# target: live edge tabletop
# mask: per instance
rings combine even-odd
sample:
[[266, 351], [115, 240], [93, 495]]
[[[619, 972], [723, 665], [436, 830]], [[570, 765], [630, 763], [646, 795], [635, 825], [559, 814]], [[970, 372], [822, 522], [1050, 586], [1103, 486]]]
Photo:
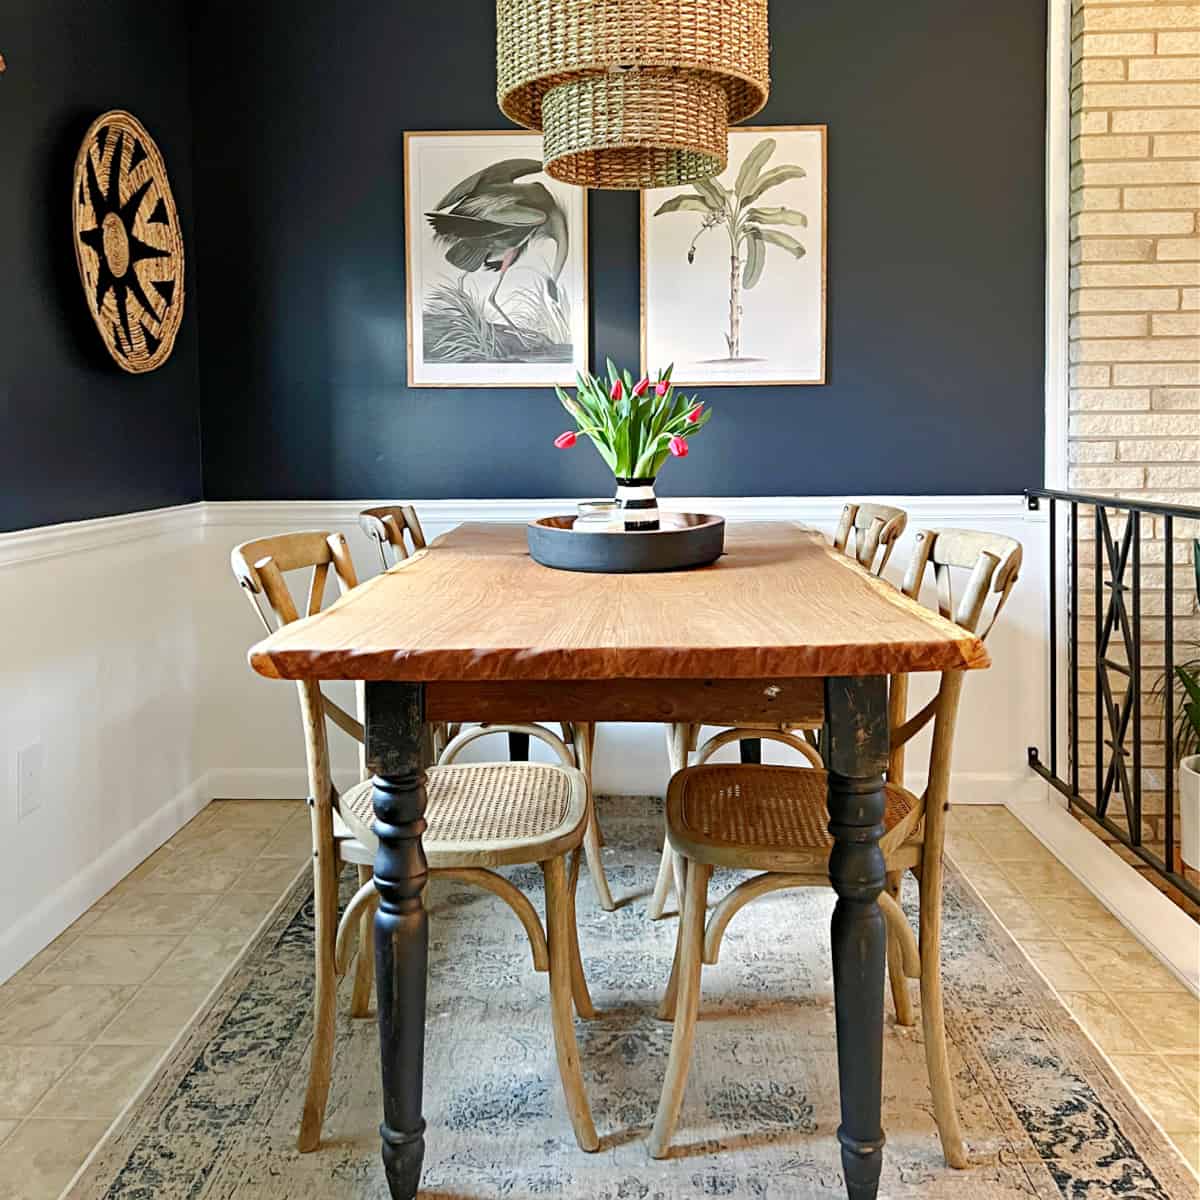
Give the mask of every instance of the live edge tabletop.
[[882, 837], [888, 748], [888, 676], [918, 672], [956, 672], [990, 665], [979, 639], [876, 579], [809, 529], [786, 523], [742, 523], [727, 527], [725, 556], [706, 568], [681, 573], [625, 575], [576, 574], [541, 567], [529, 557], [523, 526], [471, 523], [460, 526], [401, 564], [351, 591], [326, 610], [284, 627], [251, 650], [251, 664], [266, 677], [302, 680], [364, 680], [364, 722], [379, 845], [373, 873], [380, 900], [374, 926], [383, 1095], [382, 1158], [392, 1200], [413, 1200], [418, 1191], [424, 1152], [423, 1087], [428, 921], [422, 898], [427, 872], [424, 847], [426, 721], [674, 721], [730, 725], [761, 721], [822, 722], [832, 847], [828, 875], [838, 898], [831, 933], [842, 1123], [837, 1132], [850, 1200], [875, 1200], [883, 1161], [881, 1114], [885, 929], [877, 899], [885, 883]]
[[358, 587], [322, 613], [287, 626], [252, 649], [250, 662], [261, 675], [278, 678], [441, 681], [667, 678], [746, 678], [882, 675], [986, 667], [990, 661], [979, 639], [903, 595], [830, 548], [818, 534], [787, 522], [755, 522], [728, 526], [725, 556], [706, 569], [672, 573], [627, 575], [582, 574], [544, 568], [529, 557], [523, 525], [468, 523], [437, 539], [431, 547]]

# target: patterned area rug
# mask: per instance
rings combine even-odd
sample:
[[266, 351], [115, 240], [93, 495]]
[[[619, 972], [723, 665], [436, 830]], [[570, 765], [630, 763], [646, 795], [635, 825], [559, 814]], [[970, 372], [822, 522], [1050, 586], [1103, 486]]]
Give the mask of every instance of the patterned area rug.
[[[509, 910], [491, 896], [457, 883], [434, 883], [431, 900], [431, 969], [425, 1111], [429, 1126], [422, 1196], [430, 1200], [583, 1196], [591, 1200], [775, 1200], [843, 1196], [835, 1137], [838, 1111], [828, 931], [833, 895], [819, 891], [780, 893], [751, 905], [729, 928], [719, 966], [705, 968], [696, 1056], [672, 1158], [657, 1163], [645, 1148], [669, 1048], [670, 1028], [652, 1015], [670, 966], [676, 921], [649, 922], [644, 901], [654, 882], [661, 823], [658, 801], [620, 798], [602, 806], [610, 881], [623, 906], [609, 914], [596, 907], [586, 875], [580, 882], [581, 940], [598, 1020], [578, 1023], [581, 1052], [601, 1149], [587, 1156], [574, 1145], [554, 1065], [545, 976], [534, 974], [523, 933]], [[885, 1050], [885, 1166], [880, 1195], [896, 1200], [1127, 1197], [1180, 1200], [1196, 1196], [1196, 1180], [960, 876], [949, 872], [944, 967], [960, 1109], [974, 1165], [966, 1174], [945, 1167], [933, 1124], [919, 1031], [887, 1025]], [[341, 1019], [330, 1103], [321, 1150], [301, 1157], [295, 1150], [310, 1039], [311, 887], [302, 878], [69, 1190], [70, 1200], [387, 1200], [376, 1134], [380, 1108], [375, 1022]], [[512, 877], [540, 902], [540, 872], [523, 868]]]

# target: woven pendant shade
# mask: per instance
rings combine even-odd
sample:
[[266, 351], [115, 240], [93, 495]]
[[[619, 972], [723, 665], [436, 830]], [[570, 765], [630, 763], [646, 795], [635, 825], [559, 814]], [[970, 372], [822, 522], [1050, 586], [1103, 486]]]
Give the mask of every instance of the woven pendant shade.
[[757, 113], [769, 95], [767, 0], [498, 0], [498, 99], [501, 110], [518, 125], [543, 132], [545, 169], [554, 178], [579, 186], [608, 189], [645, 189], [675, 185], [721, 173], [726, 166], [728, 127]]

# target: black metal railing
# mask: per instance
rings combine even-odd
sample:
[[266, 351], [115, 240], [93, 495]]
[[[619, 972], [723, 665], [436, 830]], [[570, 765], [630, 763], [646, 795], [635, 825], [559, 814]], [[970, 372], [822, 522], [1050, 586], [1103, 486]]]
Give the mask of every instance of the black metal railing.
[[[1049, 763], [1042, 761], [1038, 747], [1028, 748], [1028, 764], [1069, 802], [1126, 847], [1139, 860], [1196, 903], [1200, 903], [1200, 889], [1176, 870], [1175, 771], [1175, 584], [1174, 554], [1177, 519], [1200, 522], [1200, 508], [1137, 501], [1070, 491], [1039, 489], [1026, 492], [1030, 508], [1049, 507]], [[1143, 804], [1143, 671], [1160, 670], [1161, 687], [1154, 689], [1162, 709], [1162, 853], [1146, 843]], [[1143, 661], [1143, 518], [1162, 518], [1161, 538], [1152, 530], [1151, 540], [1162, 545], [1164, 627], [1161, 657]], [[1091, 515], [1093, 533], [1091, 618], [1095, 645], [1089, 662], [1080, 651], [1080, 540], [1080, 508]], [[1094, 741], [1094, 777], [1084, 776], [1081, 760], [1080, 670], [1094, 669], [1095, 715], [1087, 736]], [[1059, 664], [1061, 549], [1066, 545], [1066, 722], [1061, 722]], [[1060, 776], [1060, 732], [1065, 732], [1067, 779]], [[1124, 826], [1109, 815], [1114, 798], [1119, 798], [1124, 814]], [[1059, 527], [1065, 509], [1066, 529]]]

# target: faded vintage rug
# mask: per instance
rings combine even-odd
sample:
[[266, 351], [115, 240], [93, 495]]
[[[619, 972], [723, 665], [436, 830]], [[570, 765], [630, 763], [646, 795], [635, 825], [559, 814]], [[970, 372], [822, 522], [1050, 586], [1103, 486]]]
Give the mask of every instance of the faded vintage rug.
[[[595, 905], [586, 876], [580, 882], [580, 924], [585, 963], [600, 1019], [578, 1023], [581, 1053], [602, 1150], [589, 1156], [575, 1147], [555, 1071], [545, 977], [534, 973], [522, 931], [510, 911], [492, 896], [456, 883], [433, 884], [425, 1112], [428, 1125], [423, 1194], [429, 1200], [579, 1196], [591, 1200], [774, 1200], [843, 1196], [835, 1137], [838, 1113], [828, 929], [833, 895], [818, 891], [781, 893], [759, 901], [734, 919], [718, 966], [705, 968], [696, 1058], [671, 1160], [653, 1161], [645, 1148], [668, 1052], [670, 1028], [652, 1015], [671, 962], [675, 921], [649, 922], [645, 902], [654, 880], [662, 819], [657, 801], [619, 798], [603, 805], [610, 883], [625, 904], [609, 915]], [[1189, 1200], [1198, 1193], [1191, 1173], [960, 876], [950, 871], [945, 949], [948, 1015], [963, 1123], [975, 1164], [966, 1174], [945, 1167], [933, 1124], [919, 1031], [887, 1027], [885, 1048], [885, 1166], [880, 1195], [894, 1200], [1133, 1197], [1143, 1200]], [[311, 889], [302, 878], [67, 1192], [71, 1200], [388, 1200], [378, 1152], [379, 1084], [374, 1022], [342, 1019], [323, 1148], [303, 1157], [295, 1149], [310, 1035]], [[513, 875], [540, 902], [540, 872], [524, 868]]]

